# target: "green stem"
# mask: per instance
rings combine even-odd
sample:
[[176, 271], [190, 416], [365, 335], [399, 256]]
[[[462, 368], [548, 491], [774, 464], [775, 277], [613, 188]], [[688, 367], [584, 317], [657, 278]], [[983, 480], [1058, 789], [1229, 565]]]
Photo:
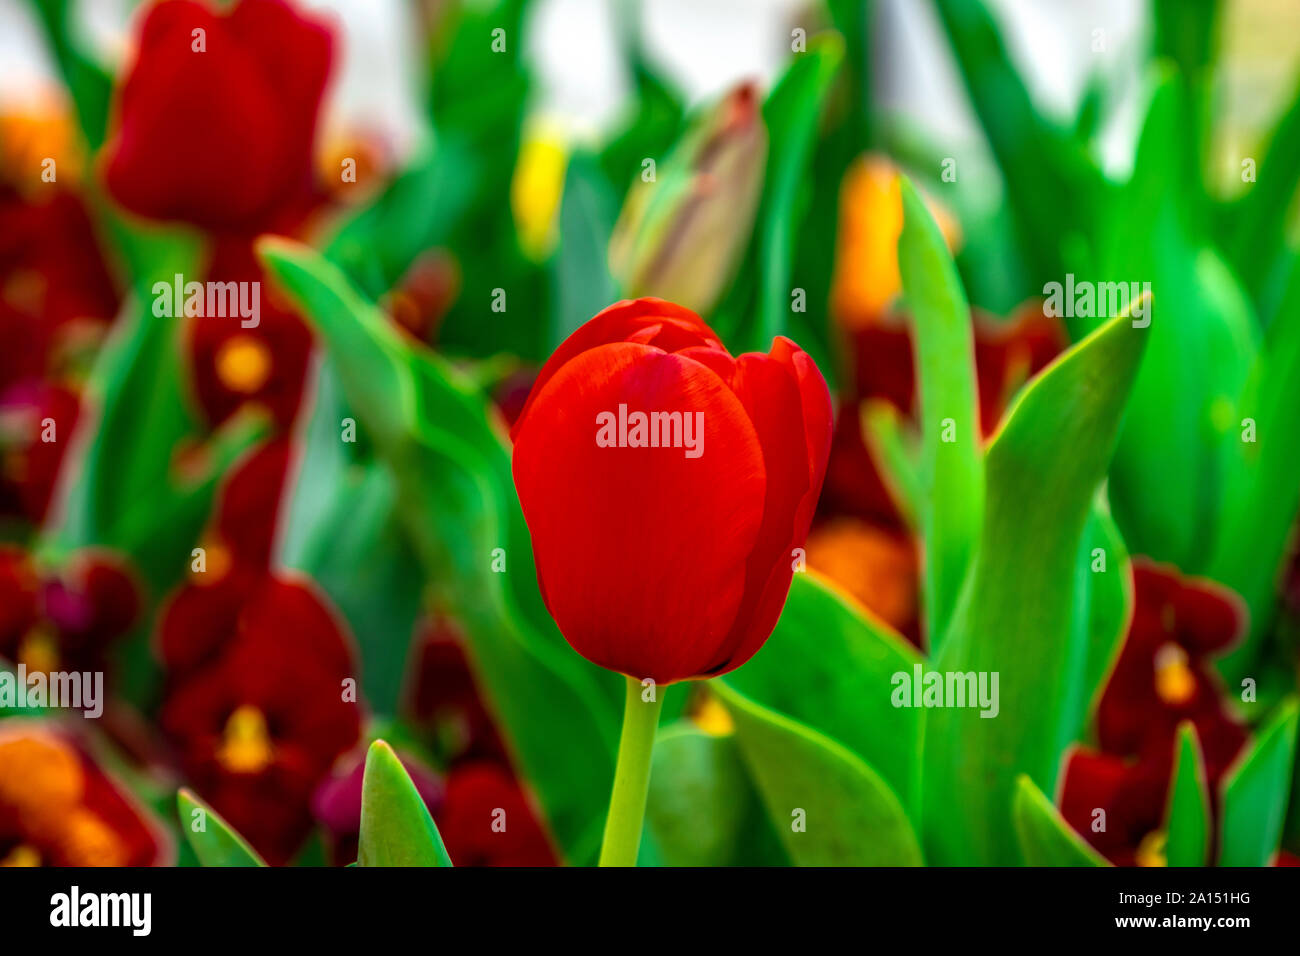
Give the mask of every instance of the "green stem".
[[628, 678], [624, 720], [610, 805], [599, 862], [600, 866], [635, 866], [640, 842], [647, 795], [651, 758], [662, 701], [663, 688], [655, 687], [655, 700], [642, 701], [643, 688], [639, 680]]

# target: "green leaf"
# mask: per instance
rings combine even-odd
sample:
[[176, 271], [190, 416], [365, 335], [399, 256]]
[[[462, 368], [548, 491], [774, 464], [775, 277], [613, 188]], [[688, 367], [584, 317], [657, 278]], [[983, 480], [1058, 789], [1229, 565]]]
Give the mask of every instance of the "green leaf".
[[[1251, 615], [1249, 638], [1220, 661], [1220, 668], [1233, 685], [1250, 672], [1258, 647], [1272, 621], [1277, 598], [1277, 579], [1288, 552], [1294, 516], [1300, 511], [1300, 468], [1296, 467], [1294, 449], [1295, 423], [1300, 416], [1300, 301], [1300, 259], [1296, 259], [1279, 314], [1267, 330], [1265, 343], [1255, 362], [1232, 422], [1231, 439], [1227, 443], [1224, 485], [1217, 517], [1215, 542], [1208, 575], [1234, 589], [1245, 599]], [[1243, 441], [1246, 420], [1253, 422], [1254, 442]]]
[[480, 173], [466, 147], [450, 138], [420, 156], [377, 196], [375, 200], [351, 216], [330, 239], [325, 256], [340, 265], [369, 296], [377, 298], [395, 285], [415, 258], [427, 250], [445, 244], [466, 211], [479, 181]]
[[1007, 185], [1005, 195], [1015, 220], [1023, 258], [1027, 264], [1032, 287], [1063, 278], [1068, 249], [1072, 237], [1094, 236], [1097, 210], [1103, 206], [1106, 183], [1095, 163], [1087, 156], [1084, 145], [1039, 112], [1016, 69], [984, 0], [933, 0], [951, 44], [973, 106]]
[[1234, 265], [1264, 313], [1264, 297], [1273, 274], [1283, 259], [1286, 248], [1287, 217], [1300, 183], [1300, 82], [1276, 123], [1265, 153], [1258, 165], [1255, 178], [1246, 195], [1229, 209], [1223, 223], [1229, 233], [1228, 245]]
[[369, 454], [356, 451], [363, 444], [340, 441], [340, 423], [350, 415], [343, 401], [337, 371], [328, 359], [321, 363], [317, 378], [314, 407], [302, 437], [301, 462], [282, 511], [282, 525], [278, 538], [278, 564], [305, 572], [322, 587], [347, 620], [360, 650], [362, 690], [368, 707], [380, 716], [395, 716], [403, 689], [414, 629], [422, 608], [424, 575], [397, 512], [397, 484], [391, 472]]
[[921, 499], [921, 482], [916, 461], [919, 456], [913, 435], [905, 433], [904, 416], [891, 402], [881, 399], [868, 399], [861, 404], [861, 426], [864, 440], [881, 473], [881, 477], [893, 501], [910, 527], [915, 527]]
[[876, 865], [882, 866], [921, 865], [922, 858], [916, 835], [896, 794], [872, 768], [843, 746], [824, 735], [756, 703], [719, 680], [711, 685], [731, 714], [736, 726], [736, 737], [772, 821], [792, 861], [801, 866]]
[[[1231, 443], [1241, 441], [1234, 409], [1258, 349], [1258, 328], [1244, 291], [1210, 242], [1187, 200], [1192, 188], [1179, 144], [1188, 104], [1175, 75], [1165, 74], [1152, 100], [1139, 145], [1133, 176], [1111, 213], [1109, 239], [1096, 276], [1150, 284], [1148, 348], [1116, 452], [1109, 490], [1116, 518], [1131, 551], [1176, 564], [1184, 573], [1203, 573], [1210, 549], [1206, 547], [1205, 529], [1215, 527], [1223, 477], [1223, 459]], [[1142, 231], [1131, 228], [1134, 221], [1144, 222]]]
[[985, 521], [972, 569], [948, 635], [935, 661], [936, 671], [999, 677], [999, 713], [990, 719], [971, 707], [936, 708], [924, 712], [926, 853], [937, 863], [1014, 865], [1020, 857], [1009, 818], [1016, 778], [1027, 773], [1043, 791], [1053, 792], [1063, 750], [1073, 737], [1079, 714], [1077, 634], [1076, 573], [1079, 550], [1096, 491], [1103, 478], [1145, 342], [1144, 332], [1118, 317], [1063, 355], [1023, 390], [987, 451]]
[[1287, 806], [1296, 746], [1297, 724], [1300, 702], [1292, 697], [1259, 732], [1253, 745], [1225, 782], [1221, 818], [1222, 837], [1219, 866], [1267, 866], [1277, 851]]
[[1103, 867], [1109, 864], [1072, 829], [1045, 795], [1027, 775], [1020, 775], [1017, 779], [1012, 812], [1016, 834], [1025, 864], [1029, 866], [1078, 867]]
[[916, 330], [916, 360], [922, 440], [919, 502], [921, 535], [924, 545], [924, 592], [927, 626], [933, 651], [941, 647], [944, 628], [951, 616], [979, 534], [983, 497], [983, 469], [970, 309], [943, 236], [911, 183], [904, 176], [901, 183], [904, 223], [898, 246], [899, 264], [907, 306]]
[[[397, 481], [397, 508], [435, 596], [466, 630], [472, 664], [523, 776], [532, 785], [558, 843], [572, 863], [588, 863], [596, 858], [612, 776], [619, 722], [620, 680], [573, 653], [550, 619], [539, 594], [529, 535], [514, 491], [508, 452], [485, 397], [468, 378], [429, 351], [411, 344], [371, 305], [362, 300], [337, 269], [303, 246], [283, 240], [263, 240], [258, 247], [269, 271], [301, 305], [337, 365], [346, 397], [360, 428]], [[494, 551], [503, 549], [506, 573], [493, 572]]]
[[225, 820], [187, 788], [181, 788], [176, 795], [181, 831], [203, 866], [242, 867], [263, 867], [267, 865], [242, 836], [235, 832]]
[[1194, 726], [1188, 721], [1179, 726], [1176, 762], [1173, 774], [1166, 824], [1167, 841], [1166, 854], [1169, 866], [1201, 867], [1205, 865], [1209, 847], [1210, 825], [1210, 805], [1206, 769]]
[[786, 332], [786, 320], [791, 311], [791, 275], [797, 225], [795, 201], [810, 162], [822, 107], [844, 58], [844, 39], [834, 33], [812, 38], [805, 53], [799, 54], [791, 67], [777, 83], [764, 106], [764, 122], [769, 136], [769, 154], [757, 230], [761, 282], [757, 347], [767, 349], [773, 337]]
[[364, 771], [357, 864], [363, 867], [450, 867], [452, 863], [436, 826], [422, 798], [393, 749], [383, 740], [375, 740], [368, 749]]
[[566, 175], [559, 215], [560, 244], [553, 263], [556, 306], [553, 311], [555, 326], [551, 335], [551, 347], [556, 346], [590, 318], [619, 298], [617, 286], [609, 271], [607, 252], [618, 211], [612, 191], [595, 160], [590, 155], [579, 153], [571, 159]]
[[782, 865], [785, 861], [784, 853], [746, 769], [734, 736], [707, 734], [685, 720], [661, 729], [656, 737], [646, 810], [646, 823], [655, 838], [663, 865], [673, 866]]
[[1130, 561], [1124, 542], [1107, 509], [1104, 495], [1098, 494], [1082, 538], [1076, 562], [1072, 633], [1068, 663], [1063, 672], [1078, 676], [1062, 690], [1061, 712], [1063, 737], [1069, 739], [1079, 736], [1102, 693], [1106, 679], [1120, 650], [1133, 607]]
[[[913, 647], [882, 623], [867, 618], [825, 580], [811, 572], [794, 575], [784, 610], [772, 635], [760, 651], [742, 667], [726, 676], [726, 683], [760, 705], [803, 724], [846, 747], [877, 771], [910, 810], [919, 811], [920, 783], [920, 723], [918, 710], [894, 708], [890, 701], [894, 675], [901, 672], [910, 676], [922, 659]], [[817, 653], [808, 653], [814, 643]]]
[[643, 161], [648, 158], [659, 160], [668, 152], [681, 133], [685, 114], [681, 93], [658, 75], [642, 48], [636, 12], [621, 3], [616, 13], [618, 19], [617, 30], [634, 85], [633, 108], [604, 146], [599, 157], [602, 170], [620, 199], [626, 194], [628, 187], [641, 172]]
[[[811, 38], [806, 52], [796, 55], [769, 95], [762, 112], [768, 136], [769, 148], [755, 233], [732, 285], [712, 320], [723, 337], [731, 339], [740, 347], [766, 351], [773, 337], [786, 332], [787, 317], [791, 314], [791, 298], [794, 245], [798, 224], [796, 199], [805, 183], [822, 108], [844, 56], [844, 43], [837, 33], [828, 33]], [[821, 366], [823, 356], [813, 355]]]
[[110, 98], [112, 93], [112, 76], [81, 49], [78, 38], [83, 32], [76, 27], [75, 5], [68, 0], [32, 0], [32, 6], [38, 18], [72, 100], [82, 132], [92, 153], [103, 143], [108, 123]]

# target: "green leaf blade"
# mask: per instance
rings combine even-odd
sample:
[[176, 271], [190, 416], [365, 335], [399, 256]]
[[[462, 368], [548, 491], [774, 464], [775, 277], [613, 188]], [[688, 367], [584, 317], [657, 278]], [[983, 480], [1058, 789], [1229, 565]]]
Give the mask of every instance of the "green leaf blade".
[[384, 741], [378, 740], [371, 744], [367, 754], [363, 779], [361, 814], [357, 864], [363, 867], [451, 867], [452, 863], [436, 825], [415, 786], [393, 749]]
[[222, 867], [263, 867], [268, 866], [243, 837], [239, 834], [219, 815], [187, 788], [181, 788], [176, 796], [181, 825], [181, 831], [203, 866]]
[[844, 746], [813, 730], [757, 704], [719, 680], [713, 686], [736, 724], [736, 737], [774, 825], [793, 861], [800, 866], [919, 866], [923, 861], [917, 837], [898, 797], [875, 771]]

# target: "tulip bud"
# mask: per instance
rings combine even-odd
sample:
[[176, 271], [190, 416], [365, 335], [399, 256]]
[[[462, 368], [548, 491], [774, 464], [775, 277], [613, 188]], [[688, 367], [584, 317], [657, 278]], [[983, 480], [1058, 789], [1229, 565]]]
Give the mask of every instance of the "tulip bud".
[[572, 334], [544, 365], [513, 430], [513, 474], [532, 539], [543, 599], [573, 649], [597, 664], [659, 685], [722, 674], [742, 664], [763, 645], [781, 612], [793, 573], [793, 550], [803, 546], [825, 473], [833, 415], [827, 385], [812, 360], [787, 338], [776, 338], [769, 353], [729, 354], [712, 330], [693, 312], [663, 300], [645, 299], [611, 305]]
[[656, 171], [654, 182], [638, 180], [630, 191], [609, 245], [610, 270], [629, 296], [653, 295], [673, 300], [699, 312], [707, 312], [730, 282], [750, 237], [763, 181], [767, 149], [767, 133], [763, 124], [755, 87], [747, 83], [733, 92], [697, 122]]

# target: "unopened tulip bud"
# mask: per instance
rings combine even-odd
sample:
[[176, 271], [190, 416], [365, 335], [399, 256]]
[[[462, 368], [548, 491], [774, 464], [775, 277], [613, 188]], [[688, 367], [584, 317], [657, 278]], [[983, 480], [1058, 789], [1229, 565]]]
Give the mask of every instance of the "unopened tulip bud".
[[697, 312], [708, 312], [728, 285], [750, 238], [763, 181], [767, 151], [767, 137], [755, 87], [746, 83], [701, 117], [658, 169], [654, 182], [637, 181], [629, 194], [609, 245], [610, 270], [629, 296], [651, 295], [675, 301]]

